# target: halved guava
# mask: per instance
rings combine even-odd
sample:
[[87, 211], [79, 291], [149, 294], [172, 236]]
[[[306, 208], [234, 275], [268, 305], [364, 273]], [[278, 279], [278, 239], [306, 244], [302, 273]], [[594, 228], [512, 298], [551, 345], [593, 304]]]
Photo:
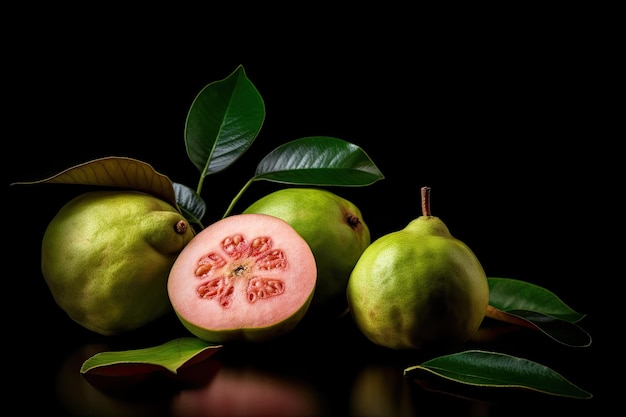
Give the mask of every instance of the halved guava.
[[240, 214], [224, 218], [207, 227], [197, 234], [181, 252], [171, 268], [168, 283], [168, 294], [174, 310], [184, 326], [194, 335], [209, 342], [248, 341], [265, 341], [282, 335], [293, 329], [305, 315], [313, 297], [317, 276], [315, 258], [308, 244], [287, 222], [272, 216], [261, 214]]

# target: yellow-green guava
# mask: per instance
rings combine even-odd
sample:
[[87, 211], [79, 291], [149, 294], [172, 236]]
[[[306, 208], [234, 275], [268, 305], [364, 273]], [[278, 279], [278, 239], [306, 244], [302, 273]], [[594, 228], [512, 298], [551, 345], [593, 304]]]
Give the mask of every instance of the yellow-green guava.
[[352, 271], [346, 292], [351, 314], [357, 326], [367, 338], [376, 344], [395, 349], [425, 349], [438, 350], [456, 347], [467, 341], [478, 329], [485, 315], [489, 300], [489, 289], [486, 275], [477, 257], [465, 243], [453, 237], [444, 222], [427, 212], [410, 222], [404, 229], [387, 234], [375, 240], [364, 252]]
[[167, 292], [167, 281], [170, 269], [179, 253], [194, 236], [194, 230], [177, 209], [165, 201], [148, 194], [135, 191], [99, 191], [85, 192], [72, 199], [61, 208], [48, 225], [42, 238], [41, 267], [43, 276], [57, 304], [77, 323], [90, 330], [103, 335], [113, 335], [137, 329], [172, 311]]
[[275, 216], [289, 223], [308, 243], [315, 256], [318, 274], [317, 285], [308, 316], [317, 319], [335, 317], [346, 311], [347, 305], [345, 294], [347, 283], [351, 272], [358, 259], [371, 241], [370, 232], [358, 207], [350, 201], [328, 190], [317, 188], [298, 188], [294, 187], [277, 190], [261, 198], [245, 209], [242, 213], [260, 213]]

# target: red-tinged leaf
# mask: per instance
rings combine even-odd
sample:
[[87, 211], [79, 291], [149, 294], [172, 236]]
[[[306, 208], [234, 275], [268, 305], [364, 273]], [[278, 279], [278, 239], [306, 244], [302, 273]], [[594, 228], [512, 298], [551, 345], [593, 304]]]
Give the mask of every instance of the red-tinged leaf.
[[488, 278], [490, 290], [489, 303], [486, 313], [486, 317], [537, 330], [542, 332], [557, 342], [570, 346], [581, 347], [588, 347], [592, 342], [591, 336], [577, 324], [585, 315], [574, 311], [557, 296], [546, 289], [534, 284], [518, 280], [506, 278], [493, 278]]
[[132, 350], [100, 352], [86, 360], [79, 371], [83, 374], [96, 374], [110, 376], [123, 376], [165, 371], [176, 374], [180, 368], [197, 363], [207, 358], [223, 346], [210, 343], [194, 337], [184, 337], [170, 341], [158, 346]]
[[80, 369], [80, 373], [92, 386], [111, 394], [137, 395], [141, 392], [153, 392], [184, 387], [197, 387], [205, 385], [215, 374], [219, 368], [219, 362], [208, 359], [221, 348], [221, 345], [215, 345], [193, 337], [184, 337], [167, 342], [161, 345], [147, 348], [122, 351], [102, 351], [90, 357], [84, 361]]
[[552, 292], [540, 286], [524, 281], [508, 278], [501, 278], [489, 277], [488, 280], [490, 293], [489, 300], [490, 305], [502, 311], [519, 310], [523, 310], [532, 311], [554, 317], [558, 319], [572, 323], [578, 322], [586, 316], [577, 312], [571, 308]]

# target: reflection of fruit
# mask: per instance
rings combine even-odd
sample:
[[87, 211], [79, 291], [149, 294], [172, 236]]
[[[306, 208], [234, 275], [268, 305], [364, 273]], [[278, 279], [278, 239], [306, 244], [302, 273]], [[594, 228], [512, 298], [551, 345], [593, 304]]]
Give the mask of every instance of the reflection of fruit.
[[446, 225], [437, 217], [430, 215], [428, 188], [423, 188], [423, 215], [413, 220], [402, 230], [385, 235], [373, 242], [365, 251], [354, 268], [348, 284], [347, 295], [354, 321], [367, 338], [377, 344], [395, 349], [446, 348], [459, 345], [468, 340], [481, 324], [488, 304], [489, 292], [487, 279], [483, 268], [470, 248], [461, 241], [452, 237]]
[[310, 188], [287, 188], [276, 191], [261, 198], [247, 208], [243, 213], [260, 213], [276, 216], [286, 221], [307, 241], [316, 258], [318, 273], [317, 286], [309, 314], [314, 314], [319, 317], [335, 316], [346, 310], [345, 292], [348, 279], [353, 268], [363, 251], [370, 243], [370, 233], [359, 209], [351, 202], [327, 190]]
[[199, 232], [180, 254], [171, 269], [168, 284], [169, 296], [173, 307], [184, 326], [197, 337], [213, 342], [224, 342], [232, 340], [244, 340], [263, 341], [282, 335], [295, 327], [307, 311], [315, 289], [316, 269], [314, 256], [306, 242], [288, 223], [275, 217], [259, 214], [242, 214], [223, 218]]
[[132, 191], [94, 191], [82, 194], [65, 204], [48, 225], [43, 237], [41, 266], [43, 275], [57, 304], [75, 321], [89, 330], [105, 335], [112, 335], [139, 328], [171, 311], [166, 286], [169, 271], [177, 255], [193, 236], [193, 231], [184, 218], [174, 207], [162, 200], [146, 194]]
[[364, 368], [356, 375], [350, 395], [350, 415], [366, 417], [412, 416], [417, 414], [412, 401], [407, 379], [402, 375], [402, 371], [396, 368], [380, 365], [371, 365]]
[[328, 414], [322, 412], [322, 407], [313, 389], [306, 384], [294, 378], [280, 378], [273, 374], [252, 369], [222, 368], [215, 377], [206, 387], [198, 389], [181, 391], [172, 401], [172, 417], [243, 417], [266, 416], [277, 417], [286, 416], [293, 417], [320, 416]]

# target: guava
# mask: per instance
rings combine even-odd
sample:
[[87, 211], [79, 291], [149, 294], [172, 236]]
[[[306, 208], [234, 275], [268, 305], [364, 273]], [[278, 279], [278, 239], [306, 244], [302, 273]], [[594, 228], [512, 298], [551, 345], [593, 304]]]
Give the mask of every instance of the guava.
[[41, 256], [41, 268], [43, 276], [57, 304], [77, 323], [90, 330], [103, 335], [115, 335], [140, 328], [172, 311], [167, 292], [167, 282], [169, 271], [177, 256], [194, 235], [194, 231], [179, 211], [169, 203], [151, 195], [136, 191], [98, 190], [81, 194], [66, 203], [51, 220], [43, 234]]
[[442, 350], [460, 346], [474, 334], [482, 322], [489, 302], [489, 286], [484, 269], [474, 253], [464, 242], [453, 237], [444, 222], [438, 217], [430, 215], [428, 199], [424, 194], [423, 214], [410, 222], [404, 229], [384, 235], [377, 239], [365, 250], [351, 274], [346, 292], [351, 314], [356, 325], [368, 339], [378, 345], [396, 349], [419, 349]]
[[184, 326], [197, 337], [210, 342], [251, 341], [258, 342], [270, 340], [283, 335], [294, 329], [306, 313], [314, 294], [317, 274], [314, 255], [306, 242], [287, 222], [272, 216], [260, 214], [236, 214], [219, 220], [200, 231], [181, 252], [171, 268], [167, 285], [169, 297], [174, 310]]
[[308, 316], [318, 320], [338, 316], [347, 310], [345, 292], [350, 274], [358, 259], [371, 241], [370, 232], [358, 207], [350, 201], [328, 190], [316, 188], [294, 188], [277, 190], [259, 199], [246, 208], [242, 213], [259, 213], [275, 216], [289, 223], [308, 243], [315, 256], [318, 274], [316, 290]]

